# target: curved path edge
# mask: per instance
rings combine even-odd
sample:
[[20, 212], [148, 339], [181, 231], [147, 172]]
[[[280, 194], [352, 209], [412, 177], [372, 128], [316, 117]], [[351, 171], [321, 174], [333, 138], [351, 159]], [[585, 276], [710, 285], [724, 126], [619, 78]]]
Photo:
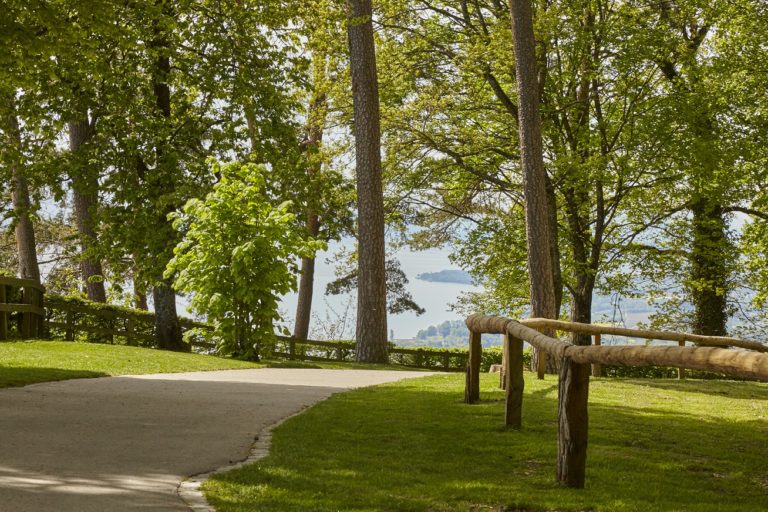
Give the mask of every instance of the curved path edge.
[[272, 440], [272, 431], [283, 423], [305, 412], [316, 404], [312, 404], [263, 428], [257, 436], [247, 457], [241, 461], [188, 477], [181, 482], [177, 488], [177, 493], [183, 502], [194, 512], [216, 512], [215, 508], [209, 504], [201, 488], [203, 483], [214, 475], [237, 469], [256, 462], [268, 456], [270, 451]]

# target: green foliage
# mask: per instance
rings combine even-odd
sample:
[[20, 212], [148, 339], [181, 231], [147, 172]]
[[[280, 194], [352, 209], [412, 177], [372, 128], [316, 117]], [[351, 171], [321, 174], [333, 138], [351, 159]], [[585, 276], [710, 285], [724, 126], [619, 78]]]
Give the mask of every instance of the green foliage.
[[324, 246], [322, 242], [304, 239], [305, 234], [295, 226], [290, 203], [285, 202], [273, 207], [265, 189], [265, 168], [251, 164], [232, 163], [223, 166], [213, 162], [212, 171], [221, 178], [204, 200], [194, 199], [188, 201], [181, 212], [173, 213], [174, 227], [184, 231], [184, 239], [176, 248], [166, 273], [166, 277], [173, 277], [177, 290], [192, 294], [191, 306], [197, 313], [207, 315], [221, 337], [220, 352], [240, 357], [257, 359], [266, 353], [274, 342], [274, 322], [279, 319], [278, 302], [280, 296], [296, 289], [296, 257], [313, 254]]

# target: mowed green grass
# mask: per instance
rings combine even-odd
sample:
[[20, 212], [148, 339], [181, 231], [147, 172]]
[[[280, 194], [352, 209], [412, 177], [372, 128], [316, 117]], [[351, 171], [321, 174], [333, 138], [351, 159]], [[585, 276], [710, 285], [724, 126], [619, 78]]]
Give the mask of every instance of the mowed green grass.
[[482, 404], [463, 405], [463, 375], [441, 375], [338, 394], [276, 428], [270, 456], [253, 465], [214, 477], [203, 485], [207, 498], [218, 512], [251, 511], [595, 511], [712, 511], [768, 511], [768, 385], [740, 382], [593, 379], [590, 392], [590, 432], [586, 490], [568, 490], [555, 483], [557, 392], [555, 377], [540, 382], [528, 374], [526, 382], [523, 432], [502, 429], [502, 392], [496, 388], [497, 376], [482, 376]]
[[210, 356], [115, 345], [79, 343], [55, 341], [27, 341], [23, 342], [0, 342], [0, 387], [19, 386], [41, 382], [68, 379], [122, 375], [229, 369], [258, 368], [265, 365]]

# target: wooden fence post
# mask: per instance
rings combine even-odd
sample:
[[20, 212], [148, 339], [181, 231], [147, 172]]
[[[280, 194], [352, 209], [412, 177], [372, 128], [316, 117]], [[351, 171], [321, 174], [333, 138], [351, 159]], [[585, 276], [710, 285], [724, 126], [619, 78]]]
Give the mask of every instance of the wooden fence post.
[[38, 322], [38, 337], [48, 337], [48, 333], [46, 331], [46, 319], [44, 305], [44, 291], [38, 289], [37, 294], [36, 306], [43, 312], [37, 316]]
[[465, 391], [465, 402], [471, 404], [479, 401], [479, 376], [482, 351], [481, 342], [481, 333], [471, 332], [469, 342], [469, 358], [467, 368], [467, 377]]
[[502, 361], [499, 374], [499, 385], [500, 389], [505, 390], [507, 385], [507, 381], [506, 376], [508, 372], [509, 359], [508, 358], [508, 350], [509, 338], [507, 334], [502, 335]]
[[[538, 350], [537, 363], [537, 369], [536, 367], [537, 374], [537, 378], [542, 381], [545, 377], [547, 362], [547, 358], [550, 357], [544, 350]], [[539, 332], [544, 332], [540, 329], [535, 329]]]
[[510, 428], [519, 430], [522, 426], [522, 405], [524, 385], [523, 366], [523, 341], [504, 334], [504, 358], [506, 361], [506, 371], [502, 369], [504, 373], [505, 387], [505, 425]]
[[[598, 363], [592, 365], [592, 377], [602, 377], [602, 366]], [[595, 334], [593, 338], [594, 338], [593, 344], [596, 346], [601, 346], [601, 334]]]
[[569, 357], [564, 357], [561, 362], [561, 366], [558, 393], [558, 420], [559, 424], [558, 441], [557, 480], [571, 488], [583, 488], [585, 481], [585, 472], [588, 436], [588, 398], [590, 371], [590, 364], [576, 364]]
[[[4, 311], [0, 313], [0, 340], [8, 340], [8, 313]], [[4, 284], [0, 284], [0, 304], [7, 304], [6, 287]]]
[[67, 310], [66, 315], [65, 341], [74, 341], [75, 337], [74, 312], [71, 310]]
[[291, 337], [288, 341], [289, 347], [289, 358], [290, 360], [294, 360], [296, 356], [296, 342], [295, 338]]
[[125, 332], [126, 338], [126, 345], [131, 346], [136, 346], [139, 344], [134, 342], [134, 331], [135, 329], [134, 324], [134, 320], [133, 316], [129, 315], [126, 319], [126, 328]]
[[[21, 312], [21, 339], [27, 339], [31, 338], [31, 334], [32, 322], [31, 323], [32, 315], [30, 312]], [[32, 289], [27, 287], [23, 287], [22, 296], [22, 304], [27, 305], [33, 305], [34, 303], [31, 297], [32, 293]]]
[[[686, 369], [684, 368], [678, 368], [678, 379], [683, 381], [686, 377]], [[683, 347], [685, 347], [685, 341], [683, 340], [678, 342], [678, 346]]]

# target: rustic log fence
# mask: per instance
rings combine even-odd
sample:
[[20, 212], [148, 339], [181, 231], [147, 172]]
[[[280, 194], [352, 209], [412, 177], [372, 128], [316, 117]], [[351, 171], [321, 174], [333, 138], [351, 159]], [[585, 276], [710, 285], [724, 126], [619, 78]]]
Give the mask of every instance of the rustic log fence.
[[35, 338], [43, 335], [45, 312], [43, 308], [44, 293], [45, 289], [37, 281], [3, 276], [0, 280], [0, 340], [7, 340], [15, 333], [16, 337], [23, 339]]
[[[155, 314], [150, 312], [94, 303], [54, 296], [45, 299], [45, 327], [47, 336], [61, 338], [67, 341], [74, 341], [84, 334], [87, 340], [153, 348], [157, 345], [155, 331]], [[179, 318], [183, 332], [196, 328], [207, 330], [213, 329], [210, 325], [185, 318]], [[191, 345], [207, 347], [206, 343], [194, 342]]]
[[[73, 341], [80, 340], [156, 348], [155, 313], [60, 296], [44, 296], [45, 288], [34, 281], [9, 277], [0, 277], [0, 341], [14, 337], [24, 339], [50, 337]], [[291, 360], [324, 361], [355, 361], [355, 342], [307, 340], [278, 336], [278, 342], [273, 355]], [[444, 371], [464, 371], [469, 357], [466, 351], [453, 349], [408, 348], [392, 346], [388, 350], [391, 364]], [[208, 333], [214, 329], [211, 325], [185, 318], [179, 318], [183, 333], [196, 329]], [[188, 340], [193, 349], [206, 353], [216, 353], [215, 343], [194, 337]]]
[[[335, 341], [301, 340], [295, 338], [278, 336], [278, 345], [274, 354], [275, 356], [291, 360], [328, 361], [350, 362], [355, 360], [355, 343], [350, 341]], [[390, 363], [409, 367], [433, 369], [444, 371], [464, 371], [469, 357], [467, 351], [411, 348], [393, 346], [388, 349]]]
[[[503, 379], [505, 391], [505, 426], [514, 429], [521, 429], [524, 381], [523, 374], [523, 341], [555, 358], [561, 368], [559, 381], [557, 477], [559, 481], [572, 488], [584, 488], [588, 428], [587, 400], [590, 374], [599, 374], [600, 365], [627, 366], [666, 366], [716, 372], [741, 378], [768, 382], [768, 346], [758, 342], [725, 337], [713, 337], [674, 332], [638, 330], [544, 319], [530, 319], [519, 322], [505, 317], [472, 315], [465, 320], [470, 332], [469, 358], [466, 376], [465, 402], [471, 404], [479, 401], [479, 379], [482, 350], [480, 342], [481, 333], [502, 334], [504, 338], [504, 350]], [[680, 346], [607, 346], [600, 343], [601, 335], [609, 334], [655, 340], [677, 341]], [[553, 329], [592, 335], [596, 338], [591, 346], [574, 345], [542, 334], [535, 329]], [[697, 343], [697, 347], [685, 347], [686, 342]]]

